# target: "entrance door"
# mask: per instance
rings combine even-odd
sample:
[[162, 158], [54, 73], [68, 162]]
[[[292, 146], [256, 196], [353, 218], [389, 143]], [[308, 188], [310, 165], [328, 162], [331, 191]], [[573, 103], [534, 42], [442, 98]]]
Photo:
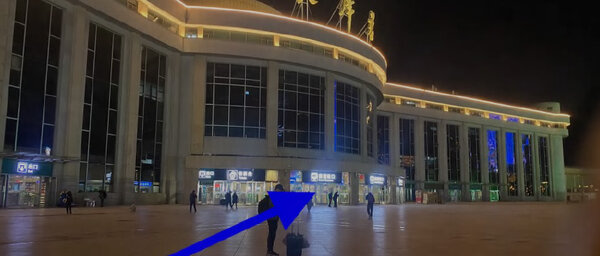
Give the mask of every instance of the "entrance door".
[[6, 184], [5, 186], [6, 180], [7, 180], [6, 175], [0, 175], [0, 207], [5, 207], [4, 201], [5, 203], [6, 188]]
[[[10, 175], [8, 177], [8, 183], [6, 197], [6, 207], [20, 208], [35, 207], [40, 207], [40, 191], [43, 183], [39, 176]], [[44, 198], [45, 196], [45, 188], [44, 190]]]

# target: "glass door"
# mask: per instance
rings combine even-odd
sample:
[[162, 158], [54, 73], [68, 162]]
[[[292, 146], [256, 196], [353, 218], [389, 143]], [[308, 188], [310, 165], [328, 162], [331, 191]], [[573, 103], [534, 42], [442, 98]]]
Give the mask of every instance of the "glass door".
[[5, 207], [5, 204], [6, 186], [5, 184], [7, 179], [6, 176], [7, 175], [0, 175], [0, 208]]
[[[25, 208], [40, 207], [40, 192], [42, 185], [41, 178], [38, 176], [10, 175], [8, 178], [8, 183], [6, 197], [6, 207]], [[45, 188], [44, 191], [45, 194]]]

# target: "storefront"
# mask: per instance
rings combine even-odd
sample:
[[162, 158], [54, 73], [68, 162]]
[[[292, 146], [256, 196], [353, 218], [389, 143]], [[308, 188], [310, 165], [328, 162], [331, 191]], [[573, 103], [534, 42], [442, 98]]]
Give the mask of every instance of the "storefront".
[[56, 178], [52, 177], [53, 171], [53, 167], [52, 163], [46, 162], [37, 162], [13, 159], [3, 159], [2, 164], [2, 172], [0, 176], [0, 206], [8, 208], [40, 208], [54, 205], [54, 196], [56, 193]]
[[313, 199], [315, 204], [328, 204], [328, 194], [338, 192], [338, 204], [349, 204], [349, 175], [345, 171], [344, 173], [329, 171], [305, 171], [293, 170], [290, 175], [290, 180], [291, 190], [297, 192], [315, 192], [315, 196]]
[[449, 187], [448, 193], [449, 191], [449, 196], [450, 202], [457, 202], [461, 201], [462, 189], [462, 188], [461, 184], [455, 183], [451, 183], [447, 186]]
[[400, 177], [396, 179], [395, 196], [396, 196], [395, 201], [396, 204], [401, 204], [405, 202], [405, 180], [402, 178]]
[[201, 204], [220, 204], [222, 198], [224, 200], [226, 192], [237, 193], [239, 202], [238, 205], [252, 205], [256, 204], [263, 198], [267, 191], [273, 190], [278, 180], [278, 171], [274, 170], [254, 169], [200, 169], [198, 172], [198, 199]]
[[482, 201], [482, 197], [483, 193], [482, 190], [482, 185], [480, 184], [470, 184], [470, 197], [471, 201]]
[[377, 204], [385, 204], [390, 203], [389, 198], [389, 189], [386, 176], [379, 174], [369, 174], [367, 175], [359, 174], [359, 203], [366, 203], [366, 195], [370, 192], [372, 193]]
[[489, 197], [491, 202], [495, 202], [499, 201], [500, 196], [500, 192], [499, 187], [498, 185], [490, 185], [490, 188], [489, 193], [490, 193]]

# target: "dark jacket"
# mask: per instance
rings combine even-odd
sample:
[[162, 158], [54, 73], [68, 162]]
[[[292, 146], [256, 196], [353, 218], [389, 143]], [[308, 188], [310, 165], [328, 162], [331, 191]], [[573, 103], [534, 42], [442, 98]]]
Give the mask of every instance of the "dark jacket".
[[373, 204], [375, 200], [374, 201], [374, 197], [370, 192], [368, 195], [367, 193], [366, 200], [368, 204]]
[[338, 192], [336, 192], [333, 197], [333, 200], [336, 201], [337, 201], [337, 199], [339, 196]]
[[71, 205], [73, 201], [72, 193], [71, 192], [67, 192], [66, 197], [66, 203], [67, 205]]
[[238, 196], [235, 192], [232, 197], [232, 202], [234, 203], [238, 203]]
[[329, 200], [331, 200], [333, 195], [334, 194], [330, 192], [328, 195]]
[[227, 202], [231, 202], [231, 194], [230, 193], [226, 193], [225, 195], [225, 199]]
[[[259, 202], [258, 207], [258, 212], [259, 214], [264, 212], [274, 207], [274, 206], [269, 196], [268, 195], [264, 195], [266, 196]], [[276, 215], [275, 217], [268, 219], [269, 224], [277, 224], [277, 222], [279, 219]]]
[[196, 193], [192, 193], [194, 192], [190, 193], [190, 198], [189, 196], [190, 203], [196, 202], [197, 197]]

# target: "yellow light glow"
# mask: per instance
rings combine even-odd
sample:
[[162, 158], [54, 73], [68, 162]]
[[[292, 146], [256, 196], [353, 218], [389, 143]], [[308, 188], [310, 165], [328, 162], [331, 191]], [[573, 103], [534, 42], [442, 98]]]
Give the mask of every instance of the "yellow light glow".
[[[486, 112], [486, 110], [479, 109], [475, 108], [470, 108], [443, 103], [425, 100], [410, 97], [385, 94], [383, 95], [389, 97], [394, 97], [394, 103], [398, 105], [402, 105], [402, 99], [411, 101], [419, 103], [415, 107], [422, 108], [426, 108], [426, 104], [437, 104], [441, 105], [445, 108], [449, 108], [451, 107], [456, 108], [460, 108], [464, 109], [464, 115], [470, 115], [472, 111], [477, 111], [484, 112], [484, 117], [489, 119], [489, 113], [501, 116], [501, 121], [508, 121], [509, 116], [500, 113], [494, 112]], [[542, 120], [542, 121], [554, 124], [562, 124], [568, 126], [570, 125], [570, 123], [562, 122], [555, 122], [547, 120]], [[518, 118], [520, 123], [524, 123], [524, 118], [514, 115], [510, 115], [511, 118]]]
[[[259, 12], [257, 11], [247, 10], [233, 9], [217, 7], [199, 6], [188, 5], [184, 3], [180, 0], [174, 0], [178, 3], [186, 8], [191, 9], [200, 9], [213, 10], [233, 12], [244, 13], [266, 16], [272, 17], [280, 19], [299, 23], [308, 24], [314, 26], [320, 27], [339, 34], [355, 40], [369, 47], [378, 53], [384, 61], [387, 67], [387, 60], [380, 50], [354, 35], [349, 34], [338, 30], [328, 26], [313, 22], [297, 19], [290, 17], [268, 13]], [[143, 1], [148, 1], [146, 0], [140, 0]]]
[[138, 3], [138, 13], [143, 16], [143, 17], [148, 18], [148, 9], [147, 5], [146, 5], [142, 3]]
[[278, 35], [274, 35], [274, 41], [273, 39], [274, 46], [279, 47], [280, 45], [280, 36]]
[[533, 112], [547, 115], [561, 117], [565, 117], [570, 118], [570, 115], [561, 113], [554, 113], [528, 108], [504, 104], [476, 98], [458, 95], [438, 92], [436, 91], [432, 91], [414, 87], [393, 83], [388, 82], [386, 85], [403, 88], [416, 91], [428, 93], [433, 94], [461, 99], [475, 102], [487, 104], [504, 107], [531, 112]]

